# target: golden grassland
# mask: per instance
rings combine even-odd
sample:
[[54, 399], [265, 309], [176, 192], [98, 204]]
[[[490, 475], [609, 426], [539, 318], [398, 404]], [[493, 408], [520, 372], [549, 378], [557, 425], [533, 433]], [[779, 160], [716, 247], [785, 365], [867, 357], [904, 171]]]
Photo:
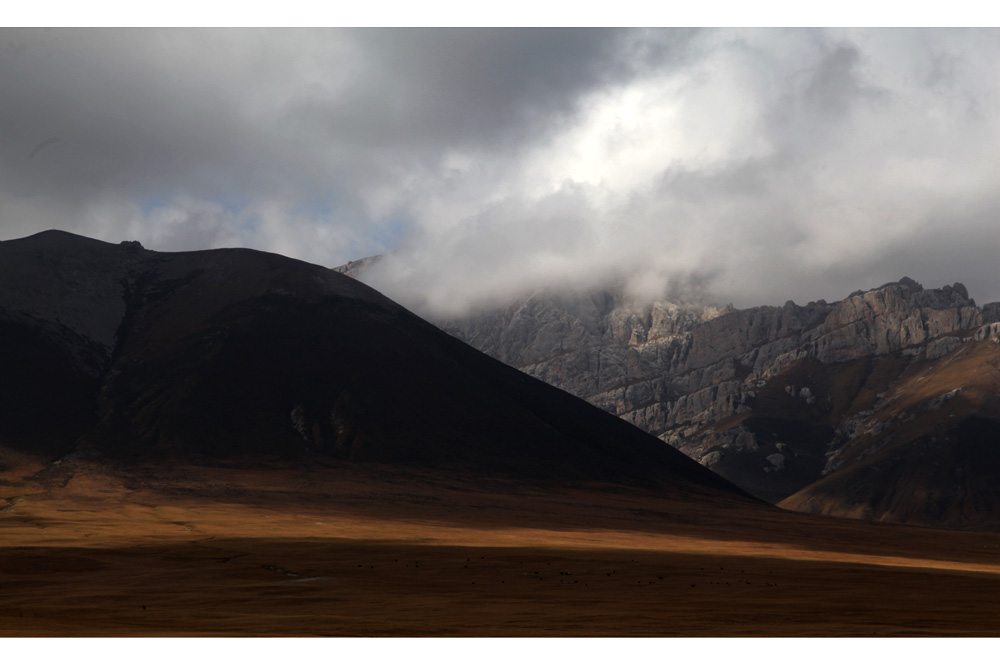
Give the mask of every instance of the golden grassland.
[[7, 453], [0, 492], [7, 504], [0, 514], [0, 636], [995, 636], [1000, 622], [1000, 535], [941, 531], [808, 516], [698, 491], [660, 493], [603, 485], [569, 487], [519, 482], [455, 471], [331, 464], [318, 468], [217, 468], [174, 465], [124, 469], [83, 462], [66, 463], [32, 479], [42, 464]]

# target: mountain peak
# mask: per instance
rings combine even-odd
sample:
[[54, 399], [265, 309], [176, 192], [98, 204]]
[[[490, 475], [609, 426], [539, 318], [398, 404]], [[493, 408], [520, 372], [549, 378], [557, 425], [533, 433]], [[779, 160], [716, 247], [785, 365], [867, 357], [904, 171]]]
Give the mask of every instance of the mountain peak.
[[163, 254], [84, 238], [60, 231], [0, 244], [0, 361], [6, 370], [0, 381], [0, 445], [59, 457], [80, 446], [112, 460], [334, 459], [446, 466], [556, 480], [636, 483], [746, 496], [737, 488], [636, 427], [475, 351], [359, 282], [322, 267], [246, 248]]

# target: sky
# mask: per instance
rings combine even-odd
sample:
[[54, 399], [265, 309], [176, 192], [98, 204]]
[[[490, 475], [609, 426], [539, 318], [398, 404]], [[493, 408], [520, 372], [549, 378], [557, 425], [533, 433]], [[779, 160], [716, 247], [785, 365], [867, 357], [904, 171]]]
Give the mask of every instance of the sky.
[[1000, 300], [1000, 31], [975, 29], [524, 29], [0, 29], [0, 240], [57, 228], [113, 242], [133, 239], [162, 252], [236, 246], [264, 249], [330, 267], [375, 254], [389, 254], [364, 280], [425, 316], [461, 313], [545, 286], [584, 287], [618, 281], [639, 298], [689, 298], [742, 307], [838, 298], [908, 276], [931, 288], [962, 281], [979, 303]]

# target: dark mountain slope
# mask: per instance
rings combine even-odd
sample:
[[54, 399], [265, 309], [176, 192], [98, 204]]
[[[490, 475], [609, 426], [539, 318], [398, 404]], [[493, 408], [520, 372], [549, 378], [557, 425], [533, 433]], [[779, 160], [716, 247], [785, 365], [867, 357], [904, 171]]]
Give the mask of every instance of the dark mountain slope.
[[[108, 457], [126, 460], [248, 458], [253, 459], [331, 457], [370, 461], [446, 464], [545, 478], [669, 484], [686, 489], [741, 494], [737, 488], [641, 430], [490, 358], [452, 338], [362, 284], [329, 270], [272, 254], [236, 249], [169, 254], [147, 251], [134, 244], [111, 245], [54, 231], [0, 244], [0, 273], [5, 273], [0, 296], [5, 342], [4, 390], [22, 390], [19, 405], [5, 405], [0, 444], [57, 455], [79, 444]], [[65, 408], [73, 412], [55, 422]]]
[[56, 231], [51, 231], [29, 238], [0, 243], [0, 421], [0, 441], [9, 446], [54, 457], [70, 451], [78, 435], [92, 425], [100, 377], [109, 364], [116, 330], [124, 313], [123, 284], [134, 251]]

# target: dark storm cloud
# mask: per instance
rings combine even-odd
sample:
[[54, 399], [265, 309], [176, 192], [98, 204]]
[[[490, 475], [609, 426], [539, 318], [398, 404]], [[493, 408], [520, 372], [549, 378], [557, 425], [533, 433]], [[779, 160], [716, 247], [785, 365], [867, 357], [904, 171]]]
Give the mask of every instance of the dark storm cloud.
[[276, 251], [327, 265], [391, 250], [369, 280], [388, 294], [429, 313], [453, 312], [544, 284], [585, 285], [618, 276], [636, 295], [703, 294], [742, 305], [837, 297], [907, 275], [934, 286], [963, 279], [980, 302], [1000, 298], [1000, 279], [995, 272], [1000, 180], [1000, 40], [992, 30], [424, 30], [48, 30], [2, 29], [0, 47], [0, 240], [56, 226], [109, 240], [137, 239], [158, 250], [242, 245]]
[[[230, 237], [264, 247], [292, 249], [298, 255], [329, 259], [354, 255], [331, 243], [328, 255], [313, 246], [270, 243], [259, 233], [239, 235], [240, 213], [259, 204], [268, 210], [257, 222], [308, 224], [365, 242], [366, 224], [385, 219], [371, 216], [371, 202], [407, 176], [435, 175], [447, 153], [461, 151], [502, 159], [573, 115], [579, 95], [593, 86], [628, 78], [630, 61], [618, 56], [630, 34], [613, 30], [37, 30], [0, 30], [0, 85], [6, 101], [0, 105], [0, 133], [5, 136], [0, 157], [5, 238], [51, 223], [114, 238], [128, 225], [136, 237], [157, 235], [144, 218], [156, 204], [172, 205], [175, 194], [219, 204], [232, 215]], [[218, 238], [218, 231], [207, 231], [205, 247]], [[193, 215], [188, 233], [205, 223]], [[407, 208], [392, 208], [392, 213], [406, 215]], [[50, 143], [49, 152], [33, 150]]]
[[357, 52], [364, 53], [350, 85], [340, 93], [319, 86], [305, 91], [302, 98], [291, 105], [288, 115], [315, 123], [318, 128], [346, 140], [357, 140], [367, 148], [398, 149], [402, 147], [428, 148], [432, 154], [444, 145], [505, 150], [541, 133], [573, 112], [580, 93], [594, 86], [619, 80], [628, 75], [629, 61], [620, 58], [620, 45], [626, 34], [616, 30], [499, 29], [491, 30], [377, 29], [352, 31], [347, 36]]

